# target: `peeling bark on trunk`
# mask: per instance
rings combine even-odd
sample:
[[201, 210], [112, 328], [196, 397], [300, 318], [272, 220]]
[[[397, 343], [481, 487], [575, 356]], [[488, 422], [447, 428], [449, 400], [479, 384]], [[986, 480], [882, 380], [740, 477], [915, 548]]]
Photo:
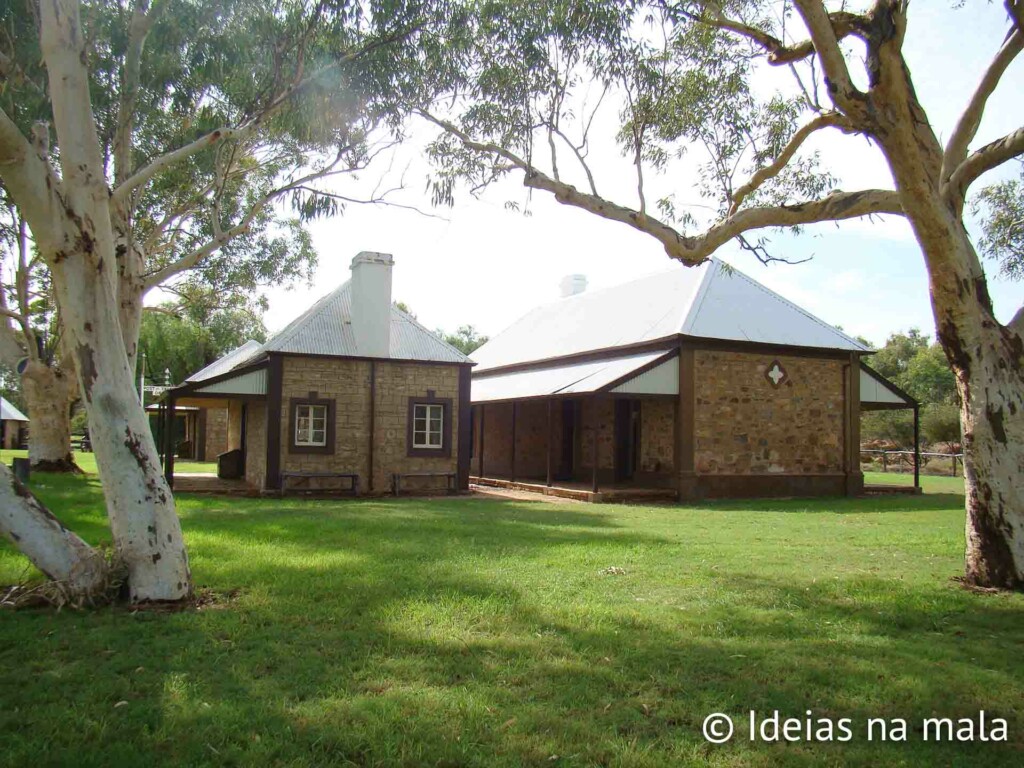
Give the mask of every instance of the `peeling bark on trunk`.
[[898, 47], [900, 25], [895, 23], [893, 37], [881, 39], [869, 56], [869, 67], [875, 63], [878, 78], [872, 99], [886, 109], [875, 109], [875, 131], [890, 166], [905, 214], [924, 253], [937, 335], [956, 378], [963, 434], [966, 507], [965, 580], [974, 585], [1012, 589], [1024, 587], [1024, 341], [1014, 326], [1004, 327], [996, 320], [982, 264], [962, 222], [963, 192], [952, 195], [943, 186], [941, 177], [944, 153], [917, 98]]
[[29, 456], [33, 471], [79, 472], [71, 451], [71, 406], [77, 397], [78, 383], [73, 374], [37, 361], [29, 363], [22, 377], [22, 391], [26, 404], [30, 421], [29, 444]]
[[190, 597], [192, 589], [188, 559], [172, 495], [160, 469], [157, 451], [145, 414], [139, 402], [119, 320], [118, 263], [108, 190], [90, 101], [88, 75], [84, 66], [86, 41], [83, 34], [78, 4], [72, 0], [56, 0], [41, 6], [41, 43], [49, 75], [55, 126], [60, 141], [65, 213], [61, 238], [49, 238], [51, 248], [40, 247], [51, 270], [58, 301], [77, 364], [79, 383], [89, 416], [91, 437], [107, 504], [108, 515], [118, 555], [126, 567], [131, 601], [177, 601]]
[[63, 526], [11, 473], [7, 467], [0, 462], [0, 530], [45, 576], [61, 585], [71, 597], [87, 597], [96, 593], [105, 583], [106, 565], [101, 554]]

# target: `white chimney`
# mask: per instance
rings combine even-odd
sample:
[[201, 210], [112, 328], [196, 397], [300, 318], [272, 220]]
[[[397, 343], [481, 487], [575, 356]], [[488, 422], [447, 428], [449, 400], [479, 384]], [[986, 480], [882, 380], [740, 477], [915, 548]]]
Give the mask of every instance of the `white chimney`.
[[586, 276], [582, 274], [573, 274], [563, 277], [559, 284], [561, 297], [564, 298], [580, 294], [586, 290], [588, 282]]
[[351, 299], [352, 327], [359, 356], [385, 358], [389, 356], [393, 257], [389, 254], [363, 251], [357, 254], [351, 263]]

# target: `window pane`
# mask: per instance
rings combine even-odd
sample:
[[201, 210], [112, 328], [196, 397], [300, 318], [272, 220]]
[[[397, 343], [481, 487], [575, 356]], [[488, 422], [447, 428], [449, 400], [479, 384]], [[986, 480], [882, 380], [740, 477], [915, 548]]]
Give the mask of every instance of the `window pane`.
[[324, 430], [314, 430], [312, 433], [312, 443], [316, 445], [323, 445], [326, 443], [325, 434]]
[[423, 431], [414, 431], [413, 441], [414, 447], [418, 446], [422, 446], [426, 444], [426, 433]]
[[296, 435], [296, 443], [300, 444], [304, 444], [308, 443], [309, 437], [309, 433], [308, 429], [298, 429]]
[[429, 444], [432, 446], [441, 446], [441, 433], [431, 433], [429, 437]]

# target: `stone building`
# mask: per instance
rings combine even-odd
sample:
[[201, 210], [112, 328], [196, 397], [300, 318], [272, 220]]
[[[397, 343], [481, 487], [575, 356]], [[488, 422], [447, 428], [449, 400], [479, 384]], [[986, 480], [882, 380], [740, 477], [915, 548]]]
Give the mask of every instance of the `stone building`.
[[683, 267], [589, 294], [580, 275], [563, 280], [563, 299], [534, 309], [473, 354], [473, 479], [483, 484], [524, 486], [549, 493], [595, 500], [624, 497], [697, 499], [707, 497], [853, 495], [863, 491], [858, 425], [862, 408], [916, 407], [914, 401], [861, 363], [866, 347], [721, 261], [713, 259], [699, 267]]
[[[219, 477], [242, 477], [250, 487], [261, 490], [353, 488], [362, 493], [388, 493], [397, 474], [404, 490], [468, 488], [470, 427], [470, 360], [391, 304], [392, 259], [389, 255], [363, 252], [352, 261], [352, 279], [323, 298], [264, 344], [249, 342], [166, 393], [164, 423], [172, 423], [180, 406], [224, 412], [224, 452], [219, 457]], [[167, 445], [165, 460], [166, 477], [173, 483], [173, 446]], [[203, 443], [207, 443], [213, 418], [208, 416]]]

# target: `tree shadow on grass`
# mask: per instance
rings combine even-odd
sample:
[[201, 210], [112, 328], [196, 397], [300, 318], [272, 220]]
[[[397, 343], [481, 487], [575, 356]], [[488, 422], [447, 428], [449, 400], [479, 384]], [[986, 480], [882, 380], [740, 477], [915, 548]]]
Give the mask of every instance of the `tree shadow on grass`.
[[964, 510], [964, 498], [962, 494], [937, 494], [922, 495], [898, 494], [867, 497], [838, 497], [802, 499], [710, 500], [695, 507], [727, 511], [758, 511], [800, 513], [860, 514], [913, 512], [951, 509]]
[[[218, 588], [245, 585], [242, 596], [228, 608], [168, 615], [109, 610], [90, 614], [20, 614], [0, 626], [0, 731], [11, 763], [314, 765], [872, 765], [1006, 765], [1019, 763], [1022, 744], [1019, 714], [1011, 725], [1009, 745], [934, 745], [912, 732], [908, 744], [867, 744], [861, 728], [868, 717], [962, 716], [983, 709], [1010, 717], [1023, 709], [1019, 597], [978, 596], [941, 584], [922, 586], [874, 576], [849, 576], [837, 584], [767, 574], [754, 558], [751, 571], [717, 570], [704, 590], [692, 589], [698, 573], [662, 584], [647, 584], [641, 572], [609, 577], [593, 566], [593, 551], [614, 562], [640, 547], [679, 547], [681, 541], [633, 529], [599, 508], [566, 510], [512, 502], [274, 502], [186, 502], [182, 505], [198, 582]], [[748, 710], [853, 718], [857, 737], [848, 745], [759, 745], [744, 738], [713, 749], [699, 736], [702, 719], [711, 712], [730, 712], [742, 727]]]

